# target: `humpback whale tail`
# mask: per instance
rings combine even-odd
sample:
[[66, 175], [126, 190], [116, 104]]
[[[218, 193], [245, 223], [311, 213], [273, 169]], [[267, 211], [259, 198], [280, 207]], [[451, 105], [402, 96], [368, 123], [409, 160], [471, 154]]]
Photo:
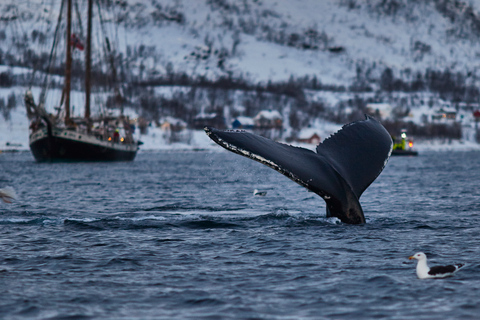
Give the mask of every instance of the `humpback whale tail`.
[[283, 174], [294, 181], [322, 197], [326, 201], [327, 215], [339, 218], [343, 223], [358, 224], [365, 223], [365, 219], [359, 199], [363, 192], [377, 177], [381, 173], [389, 158], [392, 150], [392, 140], [386, 129], [372, 117], [366, 116], [365, 120], [357, 121], [346, 125], [339, 131], [318, 145], [315, 152], [304, 148], [296, 147], [276, 142], [266, 138], [243, 131], [224, 131], [206, 127], [205, 130], [208, 136], [219, 145], [233, 152], [260, 162]]

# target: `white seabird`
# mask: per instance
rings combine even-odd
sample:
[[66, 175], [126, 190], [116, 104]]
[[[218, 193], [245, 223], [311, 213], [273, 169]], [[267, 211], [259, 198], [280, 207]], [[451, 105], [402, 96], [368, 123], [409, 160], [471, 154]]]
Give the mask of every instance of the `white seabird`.
[[465, 265], [463, 264], [456, 264], [444, 266], [437, 266], [430, 268], [427, 264], [427, 257], [423, 252], [419, 252], [409, 257], [409, 260], [415, 259], [418, 260], [416, 271], [417, 276], [419, 279], [436, 278], [442, 278], [446, 277], [451, 276], [457, 271]]
[[6, 203], [12, 203], [12, 201], [16, 199], [17, 196], [16, 195], [15, 190], [11, 187], [7, 187], [0, 189], [0, 199], [4, 201]]
[[256, 189], [253, 191], [253, 195], [256, 196], [264, 196], [268, 193], [265, 191], [260, 191]]

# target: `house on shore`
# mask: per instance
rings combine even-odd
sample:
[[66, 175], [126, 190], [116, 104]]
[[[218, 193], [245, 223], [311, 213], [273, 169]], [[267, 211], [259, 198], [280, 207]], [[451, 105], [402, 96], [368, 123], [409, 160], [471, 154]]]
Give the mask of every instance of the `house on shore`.
[[320, 135], [317, 130], [310, 128], [305, 128], [300, 131], [296, 140], [300, 143], [305, 143], [310, 144], [317, 145], [321, 142], [321, 138]]
[[273, 140], [278, 140], [282, 138], [283, 130], [283, 117], [278, 111], [274, 110], [263, 110], [258, 113], [253, 119], [254, 123], [254, 132], [260, 135]]
[[164, 131], [180, 132], [181, 131], [187, 128], [187, 123], [183, 120], [168, 116], [167, 117], [161, 118], [159, 122], [159, 127]]
[[194, 123], [194, 128], [198, 130], [201, 130], [208, 126], [209, 127], [213, 127], [219, 129], [225, 129], [226, 127], [225, 123], [225, 119], [222, 114], [214, 113], [206, 113], [202, 112], [195, 116], [195, 117], [193, 121]]
[[254, 128], [255, 123], [253, 119], [253, 118], [242, 116], [240, 116], [235, 118], [231, 125], [233, 129], [241, 129], [250, 130]]
[[283, 118], [281, 114], [276, 110], [261, 110], [253, 119], [255, 128], [268, 129], [279, 129], [283, 127]]
[[432, 121], [435, 122], [445, 122], [450, 121], [455, 122], [457, 117], [457, 110], [454, 108], [445, 106], [435, 110], [434, 114], [432, 116]]

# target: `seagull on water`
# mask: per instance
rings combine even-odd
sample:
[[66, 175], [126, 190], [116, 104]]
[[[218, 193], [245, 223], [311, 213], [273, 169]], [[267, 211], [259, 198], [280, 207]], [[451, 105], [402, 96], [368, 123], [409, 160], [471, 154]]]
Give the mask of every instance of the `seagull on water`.
[[456, 264], [444, 266], [437, 266], [430, 268], [427, 264], [427, 257], [423, 252], [419, 252], [409, 257], [409, 260], [415, 259], [418, 260], [416, 271], [417, 276], [419, 279], [436, 278], [442, 278], [446, 277], [451, 276], [466, 264]]
[[265, 191], [260, 191], [257, 189], [255, 189], [253, 193], [254, 196], [264, 196], [268, 193]]
[[12, 201], [16, 199], [17, 196], [16, 195], [15, 190], [11, 187], [0, 188], [0, 199], [4, 201], [6, 203], [12, 203]]

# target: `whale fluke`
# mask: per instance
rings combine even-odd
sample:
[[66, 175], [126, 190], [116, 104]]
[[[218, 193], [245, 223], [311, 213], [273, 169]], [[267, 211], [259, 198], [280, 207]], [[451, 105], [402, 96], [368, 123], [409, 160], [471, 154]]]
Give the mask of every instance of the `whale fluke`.
[[283, 174], [294, 181], [322, 197], [326, 201], [327, 209], [327, 216], [333, 216], [339, 218], [343, 223], [358, 224], [365, 223], [365, 219], [359, 199], [362, 194], [383, 170], [391, 154], [393, 143], [390, 135], [384, 127], [372, 117], [366, 116], [365, 120], [357, 121], [346, 125], [339, 131], [318, 145], [315, 152], [307, 149], [276, 142], [260, 136], [243, 131], [219, 130], [209, 127], [205, 128], [207, 135], [218, 144], [226, 149], [264, 164]]

